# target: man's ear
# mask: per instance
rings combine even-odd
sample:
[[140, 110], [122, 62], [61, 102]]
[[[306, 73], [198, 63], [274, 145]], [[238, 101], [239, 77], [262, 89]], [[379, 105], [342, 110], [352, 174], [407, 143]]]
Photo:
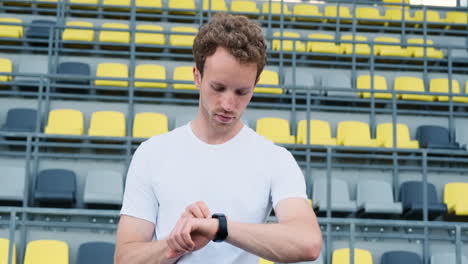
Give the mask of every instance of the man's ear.
[[195, 65], [193, 68], [193, 74], [195, 86], [199, 89], [200, 89], [201, 85], [201, 74]]

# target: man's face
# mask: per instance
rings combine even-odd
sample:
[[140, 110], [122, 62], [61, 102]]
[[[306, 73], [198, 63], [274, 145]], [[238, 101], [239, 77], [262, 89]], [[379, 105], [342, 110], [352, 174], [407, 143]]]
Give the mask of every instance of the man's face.
[[225, 49], [219, 46], [215, 53], [206, 59], [203, 76], [202, 78], [195, 66], [194, 73], [195, 84], [200, 91], [200, 108], [202, 116], [214, 127], [227, 129], [232, 128], [239, 123], [242, 114], [251, 99], [256, 82], [257, 67], [255, 63], [242, 64]]

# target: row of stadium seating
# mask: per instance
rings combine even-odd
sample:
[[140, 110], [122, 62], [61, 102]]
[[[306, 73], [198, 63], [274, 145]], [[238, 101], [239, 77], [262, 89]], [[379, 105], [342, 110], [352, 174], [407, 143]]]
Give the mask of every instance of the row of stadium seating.
[[[68, 264], [70, 260], [69, 247], [66, 242], [55, 240], [35, 240], [29, 242], [27, 245], [24, 260], [24, 264]], [[83, 264], [95, 263], [104, 264], [112, 264], [115, 249], [115, 245], [113, 243], [105, 242], [97, 242], [93, 241], [84, 243], [79, 246], [76, 262], [72, 262], [70, 263]], [[0, 263], [8, 263], [15, 264], [17, 263], [16, 252], [16, 246], [13, 242], [12, 256], [13, 254], [12, 262], [8, 262], [9, 239], [0, 238]]]
[[[305, 144], [309, 143], [316, 145], [334, 145], [368, 147], [380, 147], [393, 148], [393, 123], [382, 123], [377, 125], [375, 139], [371, 139], [371, 131], [367, 123], [355, 121], [340, 121], [337, 126], [336, 138], [333, 138], [330, 124], [326, 121], [318, 120], [311, 120], [308, 125], [305, 120], [299, 121], [297, 128], [297, 136], [291, 135], [291, 129], [288, 120], [284, 119], [267, 117], [258, 119], [256, 123], [256, 132], [277, 144]], [[454, 149], [461, 149], [460, 145], [451, 138], [448, 129], [442, 126], [428, 125], [418, 126], [416, 133], [417, 141], [411, 139], [408, 127], [404, 124], [399, 123], [396, 128], [397, 138], [397, 148], [411, 148], [416, 149], [420, 147], [429, 148]], [[84, 135], [84, 117], [82, 111], [71, 109], [56, 109], [49, 112], [47, 124], [44, 129], [44, 134], [57, 135], [66, 135], [79, 136]], [[92, 114], [88, 131], [88, 136], [125, 137], [126, 133], [125, 115], [121, 112], [111, 111], [97, 111]], [[132, 132], [133, 137], [140, 138], [147, 138], [170, 131], [166, 114], [143, 112], [135, 114]], [[35, 132], [37, 112], [32, 109], [15, 108], [9, 110], [2, 130], [9, 132]], [[309, 133], [307, 129], [309, 124]]]

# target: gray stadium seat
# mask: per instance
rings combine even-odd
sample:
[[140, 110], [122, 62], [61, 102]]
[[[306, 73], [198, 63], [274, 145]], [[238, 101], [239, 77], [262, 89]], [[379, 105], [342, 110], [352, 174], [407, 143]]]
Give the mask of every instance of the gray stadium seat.
[[74, 172], [66, 169], [47, 169], [39, 172], [37, 176], [34, 197], [35, 202], [40, 206], [51, 207], [71, 207], [74, 205], [76, 194], [76, 176]]
[[386, 252], [382, 255], [381, 260], [381, 264], [422, 264], [422, 260], [420, 256], [417, 254], [413, 252], [403, 251], [389, 251], [391, 252]]
[[450, 137], [449, 132], [447, 128], [441, 126], [431, 125], [424, 125], [417, 128], [416, 134], [416, 138], [419, 142], [420, 147], [426, 148], [447, 149], [459, 149], [460, 147], [458, 143], [454, 142], [450, 142]]
[[[29, 43], [35, 45], [47, 46], [48, 45], [49, 35], [53, 33], [53, 29], [56, 24], [56, 22], [55, 21], [45, 20], [39, 19], [41, 20], [35, 20], [31, 21], [29, 28], [26, 31], [25, 35], [28, 40]], [[40, 40], [38, 41], [33, 41], [35, 40]]]
[[5, 124], [3, 125], [2, 130], [9, 132], [34, 132], [36, 128], [37, 111], [33, 109], [19, 108], [13, 108], [8, 111]]
[[104, 170], [93, 170], [88, 172], [88, 174], [86, 178], [86, 182], [84, 190], [84, 202], [88, 207], [97, 208], [114, 208], [119, 209], [121, 205], [122, 201], [123, 193], [123, 181], [122, 174], [114, 171]]
[[[327, 96], [348, 97], [357, 97], [357, 91], [353, 90], [350, 77], [345, 74], [334, 74], [332, 75], [324, 75], [322, 78], [321, 82]], [[341, 91], [332, 91], [335, 89], [344, 89]]]
[[114, 257], [115, 245], [111, 243], [105, 242], [88, 242], [80, 245], [78, 251], [78, 255], [76, 264], [114, 264]]
[[[456, 255], [453, 253], [436, 253], [432, 255], [430, 259], [430, 264], [456, 264]], [[468, 264], [468, 258], [464, 255], [462, 255], [461, 258], [461, 264]]]
[[358, 210], [364, 215], [400, 215], [402, 212], [402, 204], [394, 201], [394, 199], [391, 185], [389, 183], [382, 181], [370, 180], [359, 182], [357, 186], [357, 200]]
[[[411, 219], [422, 219], [423, 209], [423, 185], [421, 181], [409, 181], [403, 183], [400, 188], [400, 199], [403, 205], [403, 213], [406, 218]], [[438, 201], [435, 186], [431, 183], [427, 183], [427, 195], [428, 215], [428, 219], [432, 220], [437, 217], [446, 213], [447, 209], [446, 205]]]
[[[349, 192], [347, 183], [340, 179], [331, 179], [331, 184], [332, 188], [331, 195], [331, 211], [338, 213], [351, 213], [356, 211], [357, 207], [356, 202], [351, 200]], [[327, 196], [326, 187], [327, 182], [325, 178], [320, 178], [315, 181], [313, 185], [313, 199], [314, 206], [318, 206], [318, 212], [326, 212], [327, 208]]]
[[[57, 74], [70, 75], [74, 75], [78, 77], [90, 77], [91, 75], [90, 67], [87, 63], [75, 62], [64, 62], [59, 64], [57, 70]], [[89, 85], [91, 80], [87, 79], [60, 79], [56, 82], [59, 83], [76, 84]]]
[[2, 165], [0, 168], [0, 200], [0, 204], [10, 205], [19, 205], [22, 203], [23, 199], [25, 184], [25, 168], [23, 167], [6, 166]]

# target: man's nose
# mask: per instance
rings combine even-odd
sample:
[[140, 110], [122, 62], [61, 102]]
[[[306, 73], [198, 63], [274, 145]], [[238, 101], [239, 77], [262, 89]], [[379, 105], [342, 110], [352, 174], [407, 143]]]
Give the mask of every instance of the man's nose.
[[235, 100], [234, 95], [230, 94], [227, 94], [223, 96], [221, 104], [222, 108], [227, 112], [230, 112], [234, 110], [235, 106]]

